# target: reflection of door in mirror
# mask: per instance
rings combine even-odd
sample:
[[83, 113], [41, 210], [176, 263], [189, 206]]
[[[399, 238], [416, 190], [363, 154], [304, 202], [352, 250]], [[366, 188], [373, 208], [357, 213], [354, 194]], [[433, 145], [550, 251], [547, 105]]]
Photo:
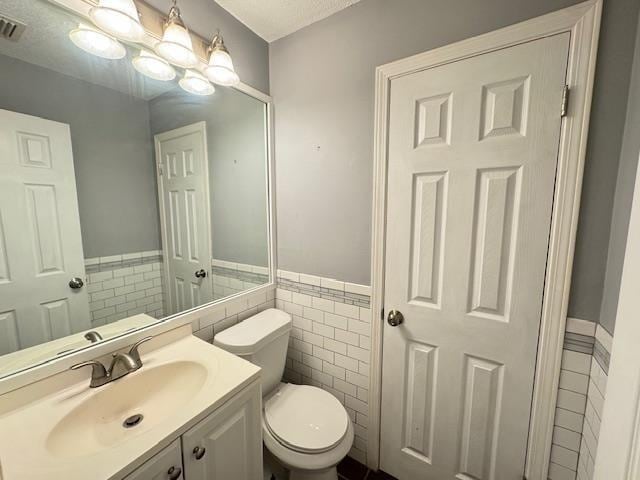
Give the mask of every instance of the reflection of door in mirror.
[[83, 287], [85, 272], [69, 125], [0, 109], [0, 163], [5, 173], [0, 178], [0, 354], [6, 354], [90, 328], [90, 320], [87, 290]]
[[161, 216], [161, 225], [163, 242], [165, 275], [168, 294], [166, 298], [168, 313], [174, 313], [201, 305], [212, 300], [211, 275], [211, 252], [208, 171], [206, 128], [205, 122], [200, 122], [155, 135], [156, 156], [158, 163], [158, 182]]

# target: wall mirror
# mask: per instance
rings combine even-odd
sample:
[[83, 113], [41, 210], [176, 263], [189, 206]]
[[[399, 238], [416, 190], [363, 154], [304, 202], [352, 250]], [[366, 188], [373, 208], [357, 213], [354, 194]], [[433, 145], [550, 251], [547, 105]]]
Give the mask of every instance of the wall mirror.
[[16, 28], [1, 28], [0, 53], [0, 377], [168, 318], [178, 313], [272, 282], [269, 196], [268, 103], [237, 88], [213, 86], [180, 69], [155, 69], [152, 60], [143, 76], [131, 60], [146, 57], [134, 44], [121, 43], [113, 50], [100, 39], [90, 39], [89, 46], [118, 59], [104, 59], [77, 47], [89, 33], [80, 31], [88, 21], [48, 0], [4, 0], [0, 5], [0, 16]]

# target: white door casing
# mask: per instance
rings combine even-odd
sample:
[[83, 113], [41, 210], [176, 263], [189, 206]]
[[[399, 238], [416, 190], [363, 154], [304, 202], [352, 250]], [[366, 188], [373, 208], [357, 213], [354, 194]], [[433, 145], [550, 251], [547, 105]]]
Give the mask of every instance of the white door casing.
[[594, 471], [594, 480], [637, 480], [640, 476], [640, 348], [640, 323], [637, 318], [640, 305], [638, 297], [638, 287], [640, 283], [640, 168], [636, 173], [636, 181], [625, 254], [616, 321], [616, 328], [612, 347], [610, 365], [607, 382], [607, 390], [599, 436]]
[[69, 335], [91, 327], [87, 288], [71, 289], [68, 282], [75, 276], [85, 280], [84, 262], [70, 131], [66, 124], [0, 109], [0, 355]]
[[602, 0], [588, 0], [582, 3], [491, 32], [390, 63], [376, 68], [375, 111], [372, 252], [372, 308], [375, 320], [372, 325], [372, 335], [369, 416], [369, 427], [367, 431], [367, 461], [371, 469], [380, 468], [381, 445], [380, 422], [382, 407], [382, 334], [384, 322], [379, 314], [384, 307], [385, 279], [385, 253], [389, 250], [385, 240], [387, 210], [386, 197], [388, 165], [389, 125], [389, 105], [392, 80], [442, 65], [538, 39], [566, 32], [571, 34], [568, 60], [567, 81], [570, 91], [570, 100], [561, 130], [551, 226], [538, 349], [525, 475], [530, 480], [546, 480], [549, 461], [564, 334], [581, 191], [602, 6]]
[[[212, 298], [211, 277], [211, 239], [209, 195], [209, 183], [206, 126], [205, 121], [193, 124], [156, 135], [155, 141], [163, 249], [165, 286], [167, 294], [166, 300], [169, 314], [180, 312], [210, 302]], [[206, 277], [196, 277], [196, 271], [205, 271]]]
[[561, 100], [565, 82], [569, 37], [566, 33], [459, 61], [396, 79], [391, 83], [385, 307], [402, 310], [406, 323], [396, 328], [384, 327], [382, 403], [388, 407], [382, 411], [382, 469], [402, 479], [427, 475], [435, 479], [463, 478], [477, 479], [516, 478], [524, 473], [528, 431], [561, 120]]

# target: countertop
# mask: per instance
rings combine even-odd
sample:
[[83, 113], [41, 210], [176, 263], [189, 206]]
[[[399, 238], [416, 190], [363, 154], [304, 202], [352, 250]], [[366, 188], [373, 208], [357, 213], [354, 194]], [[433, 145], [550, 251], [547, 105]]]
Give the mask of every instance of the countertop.
[[3, 480], [110, 480], [121, 479], [165, 447], [236, 394], [259, 378], [260, 369], [252, 364], [193, 336], [188, 336], [142, 355], [143, 368], [124, 377], [131, 381], [144, 370], [178, 361], [194, 361], [206, 366], [207, 374], [202, 387], [194, 396], [160, 422], [145, 427], [144, 423], [134, 429], [127, 431], [126, 438], [117, 444], [96, 453], [80, 453], [76, 455], [58, 455], [48, 444], [49, 434], [62, 419], [99, 390], [112, 388], [119, 380], [96, 389], [89, 389], [88, 378], [29, 403], [25, 407], [12, 410], [0, 417], [0, 462], [2, 466]]

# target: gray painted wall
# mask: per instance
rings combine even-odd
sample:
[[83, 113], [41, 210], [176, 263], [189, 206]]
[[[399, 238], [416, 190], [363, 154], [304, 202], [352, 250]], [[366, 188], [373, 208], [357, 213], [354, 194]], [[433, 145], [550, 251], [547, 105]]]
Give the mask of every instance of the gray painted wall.
[[85, 258], [158, 249], [160, 245], [159, 223], [153, 155], [153, 145], [150, 141], [150, 132], [147, 102], [115, 91], [54, 72], [25, 62], [0, 55], [0, 108], [70, 124], [84, 251]]
[[201, 121], [206, 120], [209, 163], [212, 227], [212, 253], [214, 258], [228, 261], [261, 266], [268, 266], [268, 243], [266, 175], [265, 104], [237, 91], [220, 87], [213, 96], [204, 98], [195, 97], [176, 90], [160, 96], [150, 102], [151, 131], [155, 134]]
[[[579, 2], [575, 0], [458, 0], [454, 2], [447, 0], [364, 0], [355, 5], [270, 45], [271, 92], [276, 106], [276, 134], [278, 242], [280, 268], [365, 284], [370, 283], [370, 256], [374, 87], [374, 71], [376, 66], [525, 20]], [[624, 121], [639, 2], [635, 0], [607, 0], [604, 11], [590, 138], [569, 315], [592, 320], [599, 317], [605, 271], [611, 214]]]
[[[235, 68], [243, 82], [265, 93], [269, 93], [269, 70], [268, 43], [256, 34], [221, 7], [213, 0], [180, 0], [178, 3], [183, 19], [190, 29], [207, 39], [211, 39], [215, 33], [219, 29], [232, 56]], [[167, 12], [171, 4], [171, 0], [144, 0], [150, 5], [163, 12]]]
[[629, 89], [627, 114], [617, 179], [612, 218], [602, 305], [600, 316], [600, 323], [610, 334], [614, 333], [622, 271], [624, 260], [633, 194], [640, 150], [640, 27], [636, 37], [631, 84]]

